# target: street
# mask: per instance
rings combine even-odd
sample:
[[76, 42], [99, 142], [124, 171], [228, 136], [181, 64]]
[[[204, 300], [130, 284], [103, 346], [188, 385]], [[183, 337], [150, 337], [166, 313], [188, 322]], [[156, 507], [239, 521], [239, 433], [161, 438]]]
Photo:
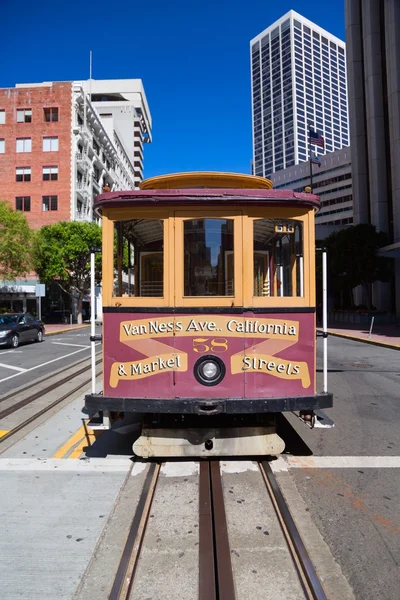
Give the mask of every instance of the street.
[[[400, 443], [399, 439], [400, 415], [399, 411], [400, 355], [398, 351], [332, 337], [329, 338], [328, 387], [334, 394], [334, 407], [327, 412], [335, 422], [334, 430], [309, 430], [294, 422], [295, 427], [312, 451], [314, 457], [329, 457], [322, 462], [303, 461], [304, 469], [293, 468], [290, 472], [315, 522], [354, 590], [356, 597], [363, 600], [399, 600], [400, 560]], [[366, 457], [380, 457], [379, 468], [368, 468], [373, 461]], [[334, 457], [344, 457], [340, 461]]]
[[[54, 335], [47, 335], [42, 343], [32, 343], [22, 344], [16, 349], [0, 348], [0, 394], [4, 394], [38, 378], [52, 373], [81, 359], [87, 358], [90, 354], [90, 327], [69, 331]], [[96, 334], [101, 335], [101, 327], [96, 327]]]

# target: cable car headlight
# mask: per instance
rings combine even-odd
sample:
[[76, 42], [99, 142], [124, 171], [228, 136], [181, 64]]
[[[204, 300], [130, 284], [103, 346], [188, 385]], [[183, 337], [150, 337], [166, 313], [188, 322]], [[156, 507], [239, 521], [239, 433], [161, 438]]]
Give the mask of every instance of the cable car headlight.
[[200, 358], [194, 365], [194, 375], [198, 382], [206, 386], [214, 386], [221, 382], [225, 375], [226, 371], [224, 363], [219, 357], [212, 355], [207, 355]]
[[202, 375], [207, 379], [210, 380], [214, 379], [218, 373], [219, 369], [217, 364], [211, 361], [206, 362], [202, 363], [201, 368]]

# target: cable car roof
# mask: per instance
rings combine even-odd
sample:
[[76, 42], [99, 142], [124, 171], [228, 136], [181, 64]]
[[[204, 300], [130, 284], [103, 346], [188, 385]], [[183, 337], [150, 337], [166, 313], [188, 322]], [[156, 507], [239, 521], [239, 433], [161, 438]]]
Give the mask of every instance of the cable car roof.
[[157, 208], [164, 206], [186, 207], [195, 205], [197, 207], [211, 205], [215, 207], [222, 207], [227, 205], [240, 209], [246, 206], [261, 206], [299, 207], [319, 209], [320, 205], [320, 200], [318, 196], [308, 193], [298, 193], [291, 190], [255, 189], [237, 189], [206, 188], [202, 189], [173, 189], [137, 190], [110, 192], [99, 195], [94, 200], [94, 209], [99, 213], [104, 208], [143, 207], [148, 208], [152, 207]]

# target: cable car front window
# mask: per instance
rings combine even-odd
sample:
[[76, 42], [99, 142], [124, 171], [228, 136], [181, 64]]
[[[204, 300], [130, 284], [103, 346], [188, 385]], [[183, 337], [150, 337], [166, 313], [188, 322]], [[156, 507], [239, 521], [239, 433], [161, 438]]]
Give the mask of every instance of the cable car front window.
[[286, 219], [256, 219], [253, 226], [254, 252], [254, 297], [304, 297], [303, 244], [303, 225], [301, 221]]
[[114, 223], [114, 262], [115, 276], [113, 297], [163, 297], [163, 260], [163, 220], [137, 219], [133, 220], [119, 221]]
[[215, 219], [202, 219], [188, 220], [184, 222], [184, 296], [234, 296], [234, 221], [230, 219]]

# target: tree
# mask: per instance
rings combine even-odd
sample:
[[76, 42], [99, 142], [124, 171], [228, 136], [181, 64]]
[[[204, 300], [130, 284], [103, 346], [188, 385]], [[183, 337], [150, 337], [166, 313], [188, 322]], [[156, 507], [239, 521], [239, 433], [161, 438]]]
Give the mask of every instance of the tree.
[[391, 266], [388, 259], [378, 256], [378, 250], [389, 243], [387, 236], [384, 232], [377, 232], [376, 227], [370, 224], [361, 224], [335, 232], [326, 238], [325, 242], [328, 252], [328, 268], [329, 286], [331, 290], [335, 290], [339, 297], [338, 299], [341, 307], [353, 307], [353, 288], [359, 285], [363, 286], [366, 291], [368, 302], [368, 309], [372, 309], [372, 284], [376, 281], [389, 281], [391, 276]]
[[7, 201], [3, 199], [0, 203], [0, 278], [4, 280], [10, 280], [24, 275], [30, 270], [32, 265], [31, 261], [32, 243], [33, 233], [24, 214], [20, 211], [15, 211]]
[[[92, 249], [101, 247], [101, 227], [95, 223], [83, 222], [60, 222], [55, 224], [44, 226], [37, 232], [34, 242], [34, 267], [39, 276], [41, 281], [46, 282], [54, 281], [67, 293], [73, 298], [77, 298], [78, 323], [82, 323], [82, 307], [83, 297], [90, 287], [90, 256]], [[101, 278], [101, 257], [96, 253], [96, 281], [99, 282]]]

